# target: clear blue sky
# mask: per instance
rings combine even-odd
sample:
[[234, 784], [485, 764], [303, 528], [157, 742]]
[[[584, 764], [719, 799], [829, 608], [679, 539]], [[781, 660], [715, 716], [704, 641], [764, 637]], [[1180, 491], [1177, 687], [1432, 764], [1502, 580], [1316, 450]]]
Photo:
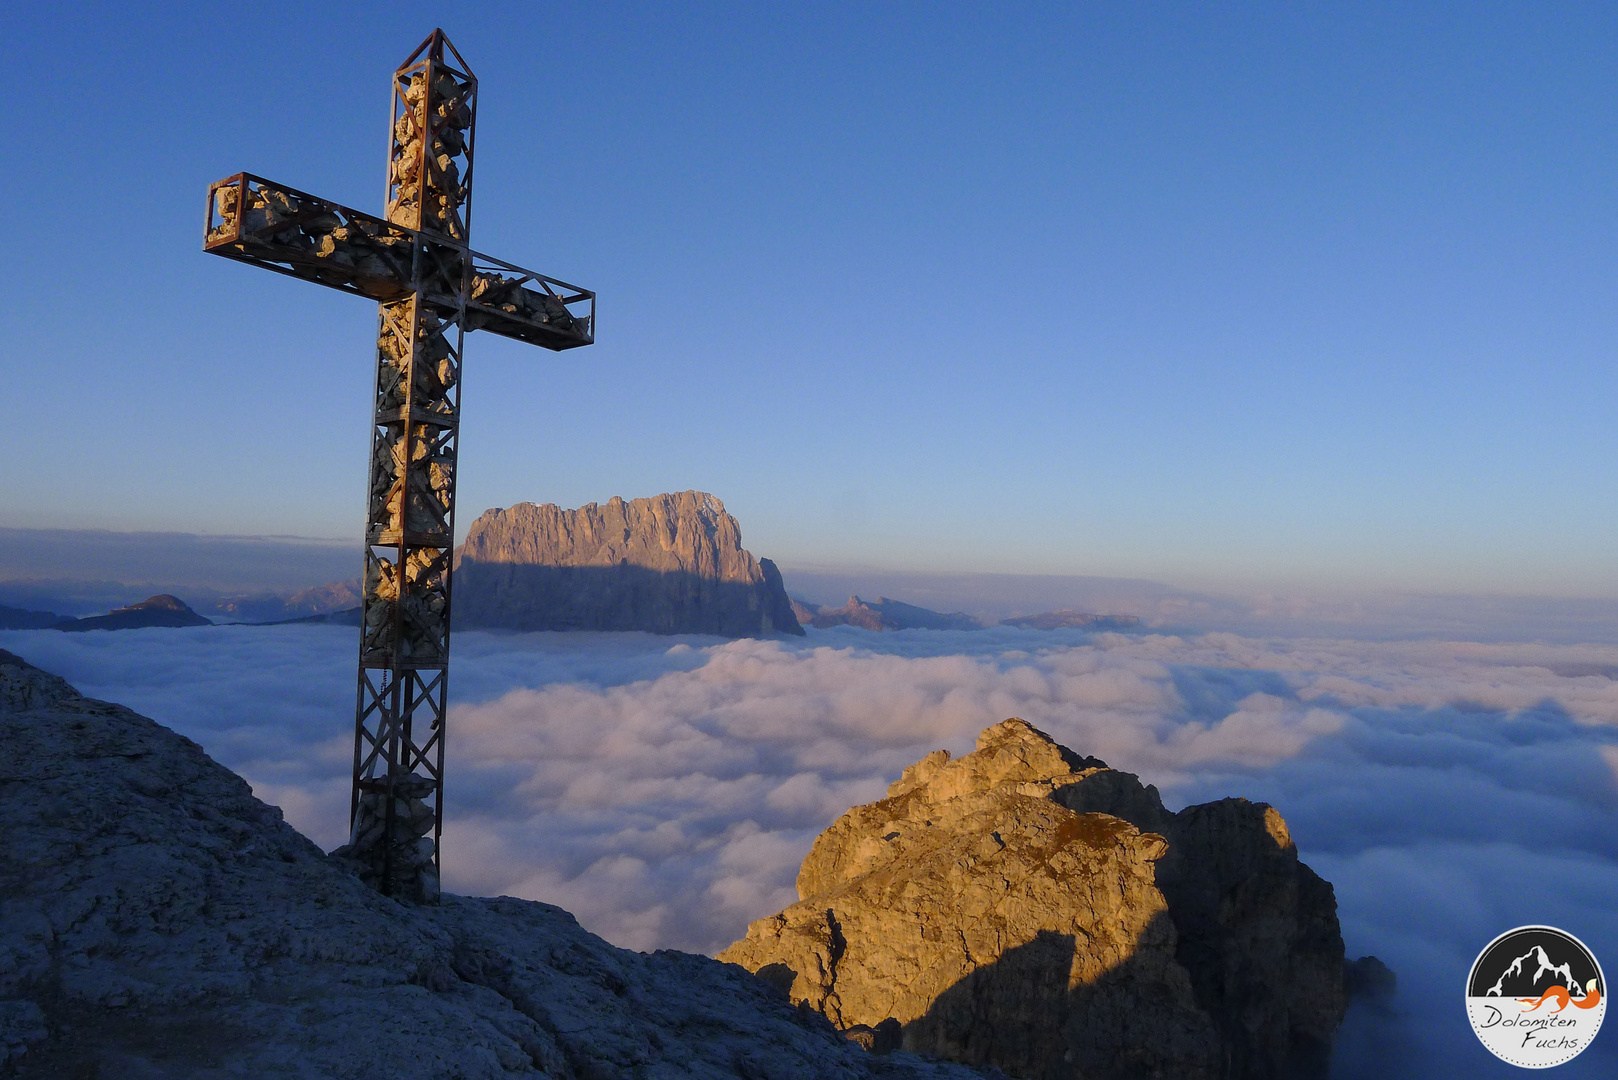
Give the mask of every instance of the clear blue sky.
[[1618, 437], [1614, 436], [1618, 9], [1608, 5], [548, 5], [306, 4], [174, 6], [151, 13], [24, 3], [7, 38], [5, 283], [11, 319], [0, 363], [13, 409], [0, 498], [6, 524], [359, 537], [375, 310], [367, 302], [200, 254], [205, 184], [245, 168], [371, 211], [381, 209], [388, 73], [440, 21], [482, 80], [474, 245], [600, 292], [599, 345], [560, 356], [481, 336], [469, 340], [459, 517], [526, 499], [567, 505], [693, 487], [716, 492], [741, 519], [749, 548], [787, 563], [1131, 575], [1204, 585], [1249, 582], [1618, 596]]

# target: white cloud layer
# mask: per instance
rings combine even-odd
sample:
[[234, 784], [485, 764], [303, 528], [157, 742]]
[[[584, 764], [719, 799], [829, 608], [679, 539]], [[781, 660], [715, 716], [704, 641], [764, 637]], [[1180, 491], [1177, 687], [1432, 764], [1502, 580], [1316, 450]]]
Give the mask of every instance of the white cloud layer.
[[[1071, 746], [1160, 785], [1171, 805], [1234, 794], [1274, 802], [1287, 818], [1305, 859], [1336, 885], [1349, 953], [1382, 955], [1402, 980], [1395, 1014], [1356, 1013], [1343, 1037], [1339, 1075], [1489, 1076], [1495, 1063], [1467, 1031], [1458, 993], [1473, 954], [1500, 930], [1545, 921], [1570, 929], [1618, 967], [1618, 646], [1256, 639], [1216, 633], [1190, 638], [1021, 631], [871, 633], [842, 627], [792, 643], [639, 636], [458, 633], [447, 796], [446, 887], [462, 892], [510, 894], [560, 903], [619, 945], [715, 950], [741, 934], [746, 922], [791, 902], [796, 868], [814, 835], [851, 804], [876, 798], [905, 765], [939, 746], [961, 753], [983, 726], [1019, 714]], [[194, 738], [326, 848], [342, 842], [348, 795], [355, 647], [351, 628], [206, 628], [69, 635], [41, 631], [0, 633], [0, 644], [99, 696], [123, 702]], [[1618, 1039], [1610, 1038], [1563, 1070], [1569, 1076], [1613, 1075]]]

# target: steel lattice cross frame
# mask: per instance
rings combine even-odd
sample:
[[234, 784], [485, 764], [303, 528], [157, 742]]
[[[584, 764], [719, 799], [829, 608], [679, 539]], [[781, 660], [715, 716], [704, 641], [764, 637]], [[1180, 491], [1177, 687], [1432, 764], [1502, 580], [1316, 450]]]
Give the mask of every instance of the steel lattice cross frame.
[[349, 843], [337, 853], [354, 861], [361, 876], [389, 895], [430, 903], [438, 894], [461, 375], [465, 332], [480, 329], [558, 351], [594, 342], [595, 293], [472, 251], [469, 240], [478, 83], [442, 30], [435, 30], [394, 73], [385, 218], [374, 217], [244, 172], [209, 187], [204, 251], [379, 300], [373, 437], [371, 443]]

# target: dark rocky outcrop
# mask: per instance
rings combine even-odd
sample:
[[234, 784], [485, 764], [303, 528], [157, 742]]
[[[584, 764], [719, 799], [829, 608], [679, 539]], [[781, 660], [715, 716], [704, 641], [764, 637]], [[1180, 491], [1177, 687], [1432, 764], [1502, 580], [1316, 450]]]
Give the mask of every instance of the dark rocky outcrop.
[[184, 627], [213, 625], [212, 621], [198, 614], [186, 604], [173, 595], [158, 594], [136, 604], [115, 609], [105, 615], [69, 620], [57, 624], [54, 629], [72, 632], [95, 630], [120, 630], [150, 627]]
[[567, 912], [539, 902], [447, 896], [436, 906], [419, 907], [384, 898], [341, 869], [194, 743], [123, 707], [82, 697], [68, 684], [0, 651], [0, 1073], [28, 1080], [76, 1077], [232, 1080], [345, 1077], [402, 1080], [699, 1076], [855, 1080], [864, 1078], [965, 1080], [972, 1072], [902, 1053], [876, 1058], [741, 969], [696, 955], [623, 951], [582, 930]]
[[1397, 992], [1397, 978], [1395, 973], [1391, 970], [1377, 956], [1366, 956], [1345, 962], [1344, 973], [1345, 992], [1351, 1000], [1358, 999], [1379, 1008], [1386, 1008], [1393, 1000]]
[[456, 552], [453, 619], [457, 628], [497, 628], [519, 630], [638, 630], [659, 633], [701, 633], [736, 637], [802, 633], [775, 565], [742, 549], [740, 527], [716, 496], [688, 491], [626, 501], [616, 497], [603, 505], [588, 504], [575, 510], [529, 503], [484, 512], [471, 526], [466, 541]]
[[843, 607], [834, 609], [823, 606], [813, 611], [800, 602], [794, 602], [793, 609], [799, 621], [820, 628], [848, 625], [875, 631], [914, 629], [949, 630], [974, 630], [983, 628], [983, 624], [974, 617], [960, 612], [942, 613], [884, 597], [869, 602], [853, 594]]
[[1044, 1080], [1156, 1077], [1213, 1080], [1325, 1077], [1333, 1035], [1345, 1011], [1344, 954], [1332, 888], [1300, 862], [1284, 822], [1275, 808], [1234, 798], [1168, 813], [1154, 788], [1059, 745], [1020, 719], [985, 729], [974, 753], [953, 761], [941, 750], [906, 770], [882, 801], [853, 808], [818, 837], [798, 876], [799, 903], [750, 926], [746, 937], [719, 955], [786, 986], [790, 998], [822, 1013], [841, 1028], [874, 1032], [896, 1022], [905, 1048]]

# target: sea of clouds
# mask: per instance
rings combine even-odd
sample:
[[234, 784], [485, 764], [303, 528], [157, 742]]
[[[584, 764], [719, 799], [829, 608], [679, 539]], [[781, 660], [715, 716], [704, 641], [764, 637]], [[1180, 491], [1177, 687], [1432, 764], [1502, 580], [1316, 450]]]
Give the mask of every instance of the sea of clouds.
[[[796, 897], [793, 877], [814, 835], [850, 805], [878, 798], [903, 767], [937, 747], [966, 753], [979, 729], [1013, 714], [1160, 787], [1170, 807], [1234, 794], [1275, 803], [1287, 818], [1303, 859], [1335, 885], [1349, 955], [1378, 954], [1398, 972], [1400, 989], [1392, 1010], [1355, 1007], [1339, 1042], [1338, 1076], [1490, 1076], [1515, 1072], [1486, 1053], [1466, 1028], [1460, 992], [1473, 957], [1495, 934], [1524, 923], [1551, 923], [1573, 932], [1618, 971], [1618, 646], [1103, 634], [1012, 630], [875, 633], [842, 627], [786, 642], [619, 634], [457, 634], [448, 766], [445, 885], [453, 891], [538, 898], [570, 908], [586, 927], [625, 947], [715, 951]], [[328, 626], [219, 627], [110, 633], [0, 632], [0, 644], [94, 695], [126, 704], [195, 739], [324, 848], [344, 841], [352, 749], [355, 631]], [[1618, 1074], [1618, 1031], [1560, 1072], [1591, 1077]]]

